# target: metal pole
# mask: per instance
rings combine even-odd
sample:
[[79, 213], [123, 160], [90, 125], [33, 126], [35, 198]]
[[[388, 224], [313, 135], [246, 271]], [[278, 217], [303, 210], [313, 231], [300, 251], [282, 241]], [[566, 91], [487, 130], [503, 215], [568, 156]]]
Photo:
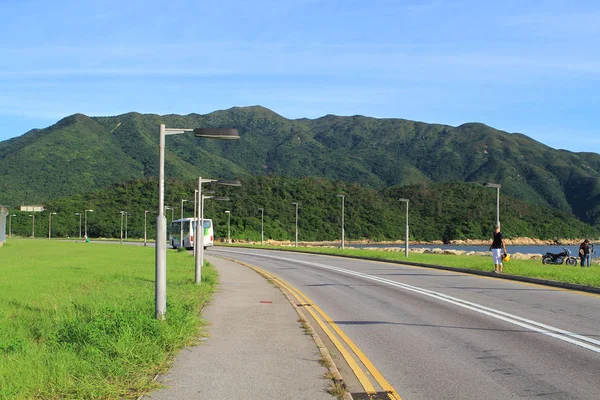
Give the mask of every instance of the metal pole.
[[127, 225], [128, 217], [129, 213], [127, 212], [125, 212], [125, 239], [126, 241], [128, 237], [127, 230], [128, 232], [127, 227], [128, 223]]
[[195, 242], [198, 242], [198, 247], [196, 251], [195, 268], [195, 283], [200, 285], [201, 281], [201, 272], [203, 261], [203, 241], [204, 237], [203, 232], [203, 212], [202, 201], [203, 199], [201, 190], [202, 184], [202, 179], [200, 176], [198, 179], [198, 206], [197, 215], [199, 216], [198, 221], [196, 227], [196, 238]]
[[195, 189], [194, 194], [194, 208], [193, 225], [195, 222], [196, 226], [194, 235], [194, 239], [192, 244], [193, 250], [194, 259], [196, 263], [196, 261], [198, 257], [198, 246], [197, 244], [199, 239], [198, 238], [198, 215], [197, 211], [198, 195], [198, 189]]
[[160, 123], [159, 140], [159, 191], [158, 214], [156, 221], [155, 272], [155, 318], [161, 320], [165, 319], [166, 313], [166, 219], [163, 213], [164, 211], [164, 161], [165, 139], [165, 125]]
[[124, 243], [123, 242], [123, 220], [124, 212], [122, 211], [120, 211], [120, 244]]
[[345, 195], [341, 194], [338, 194], [337, 197], [341, 197], [342, 201], [342, 208], [341, 227], [341, 247], [342, 251], [344, 249], [345, 235], [344, 215], [345, 214], [344, 210], [345, 206]]
[[406, 203], [406, 210], [405, 231], [405, 256], [408, 257], [409, 251], [409, 234], [408, 215], [409, 199], [400, 198], [399, 200], [402, 202]]
[[54, 213], [49, 213], [49, 229], [48, 238], [50, 241], [51, 237], [51, 229], [52, 219], [52, 215], [56, 215], [55, 211]]
[[230, 220], [231, 212], [228, 212], [228, 243], [231, 244], [230, 231]]
[[409, 203], [407, 200], [406, 205], [406, 224], [405, 243], [405, 256], [408, 257], [409, 251], [409, 233], [408, 214]]
[[500, 226], [500, 221], [499, 217], [500, 213], [500, 187], [497, 187], [497, 210], [496, 215], [497, 213], [496, 224], [498, 226]]
[[183, 248], [184, 247], [183, 242], [183, 207], [184, 199], [181, 199], [180, 219], [180, 233], [179, 248]]
[[83, 238], [82, 237], [82, 214], [80, 213], [76, 213], [74, 214], [79, 216], [79, 239]]
[[17, 216], [15, 215], [9, 215], [9, 238], [13, 237], [12, 236], [12, 216]]
[[205, 197], [203, 194], [201, 197], [200, 204], [201, 208], [200, 213], [200, 220], [202, 225], [201, 227], [201, 231], [200, 254], [200, 268], [198, 278], [200, 283], [201, 277], [201, 271], [203, 266], [204, 260], [204, 226], [203, 228], [204, 220], [204, 201]]
[[144, 212], [144, 246], [147, 246], [147, 213], [150, 211], [146, 210]]
[[265, 245], [264, 244], [264, 209], [262, 208], [260, 208], [261, 214], [261, 246]]
[[296, 206], [296, 211], [295, 228], [295, 247], [298, 247], [298, 204], [297, 202], [291, 203]]
[[95, 210], [86, 210], [84, 211], [85, 217], [84, 215], [85, 225], [85, 238], [88, 239], [87, 223], [87, 212], [92, 212]]

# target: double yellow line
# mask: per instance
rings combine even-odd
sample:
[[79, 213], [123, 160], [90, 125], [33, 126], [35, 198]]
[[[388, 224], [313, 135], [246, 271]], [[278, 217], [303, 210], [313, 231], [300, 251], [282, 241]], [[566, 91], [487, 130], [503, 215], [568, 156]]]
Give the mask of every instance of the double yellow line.
[[299, 302], [304, 305], [306, 309], [336, 347], [354, 373], [368, 395], [374, 395], [378, 392], [368, 376], [357, 360], [364, 366], [370, 375], [383, 391], [387, 393], [389, 400], [402, 400], [395, 390], [371, 362], [343, 331], [337, 326], [330, 317], [299, 290], [278, 277], [259, 268], [245, 263], [241, 263], [272, 281], [285, 290]]

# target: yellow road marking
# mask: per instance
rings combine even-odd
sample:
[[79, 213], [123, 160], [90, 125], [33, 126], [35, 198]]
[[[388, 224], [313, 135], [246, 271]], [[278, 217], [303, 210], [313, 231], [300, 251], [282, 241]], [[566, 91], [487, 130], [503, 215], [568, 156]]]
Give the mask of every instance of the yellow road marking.
[[[284, 288], [301, 303], [308, 303], [310, 307], [305, 308], [311, 315], [338, 349], [355, 374], [361, 384], [367, 393], [375, 395], [376, 391], [366, 375], [345, 347], [331, 331], [326, 324], [327, 324], [334, 330], [365, 366], [371, 375], [381, 387], [383, 391], [388, 392], [388, 397], [392, 400], [401, 400], [401, 398], [395, 390], [352, 340], [335, 324], [329, 316], [305, 295], [299, 290], [280, 278], [257, 267], [242, 263], [279, 284]], [[317, 315], [315, 311], [322, 316]]]

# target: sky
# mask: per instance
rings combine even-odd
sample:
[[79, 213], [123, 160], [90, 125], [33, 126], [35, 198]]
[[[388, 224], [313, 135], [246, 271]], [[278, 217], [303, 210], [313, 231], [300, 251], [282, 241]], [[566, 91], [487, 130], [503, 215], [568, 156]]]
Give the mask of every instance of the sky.
[[522, 133], [554, 148], [600, 153], [600, 1], [444, 0], [239, 0], [201, 1], [193, 0], [0, 0], [0, 141], [21, 135], [34, 128], [45, 128], [70, 115], [109, 116], [132, 112], [163, 114], [203, 114], [236, 106], [262, 105], [287, 118], [317, 118], [328, 114], [399, 118], [456, 126], [469, 122], [480, 122], [504, 131]]

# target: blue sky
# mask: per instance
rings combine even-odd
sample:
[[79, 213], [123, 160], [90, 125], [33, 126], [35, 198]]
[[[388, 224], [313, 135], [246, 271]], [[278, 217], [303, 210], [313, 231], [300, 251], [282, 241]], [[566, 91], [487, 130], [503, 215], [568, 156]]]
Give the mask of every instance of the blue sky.
[[91, 116], [116, 115], [132, 111], [161, 114], [207, 113], [236, 106], [262, 105], [288, 118], [315, 118], [328, 114], [402, 118], [456, 126], [468, 122], [481, 122], [501, 130], [523, 133], [552, 147], [600, 153], [600, 22], [600, 1], [498, 1], [290, 0], [218, 1], [148, 0], [142, 1], [0, 0], [0, 140], [18, 136], [33, 128], [46, 128], [69, 114], [82, 113]]

